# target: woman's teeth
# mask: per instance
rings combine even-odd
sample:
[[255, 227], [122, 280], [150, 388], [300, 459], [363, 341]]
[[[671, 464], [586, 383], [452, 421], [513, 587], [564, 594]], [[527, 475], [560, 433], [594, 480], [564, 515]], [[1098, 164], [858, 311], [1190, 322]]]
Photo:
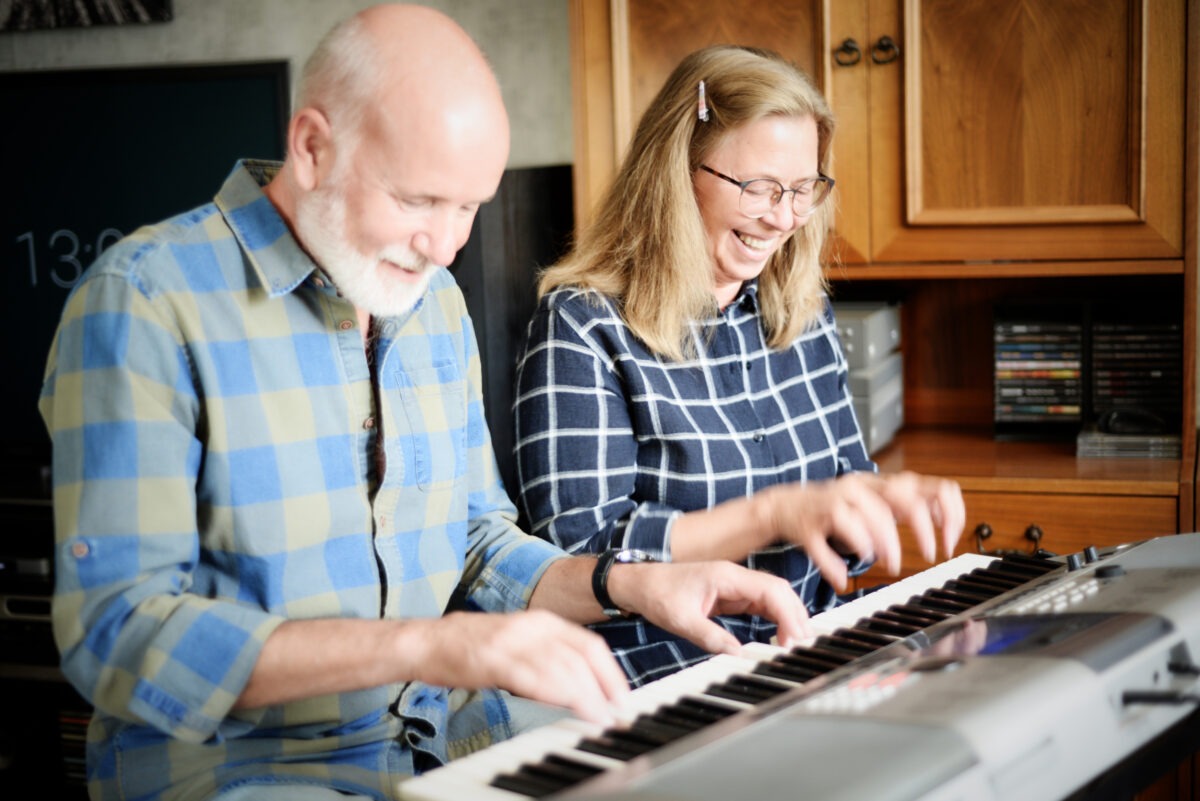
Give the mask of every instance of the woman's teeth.
[[755, 250], [768, 250], [771, 246], [771, 241], [765, 240], [750, 236], [746, 234], [738, 232], [736, 236], [748, 247]]

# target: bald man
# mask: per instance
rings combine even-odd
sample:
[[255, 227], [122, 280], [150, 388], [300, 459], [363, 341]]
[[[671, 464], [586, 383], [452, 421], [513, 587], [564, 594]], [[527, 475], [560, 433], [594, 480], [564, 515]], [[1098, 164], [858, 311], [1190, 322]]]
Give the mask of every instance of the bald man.
[[737, 642], [708, 618], [717, 613], [761, 613], [778, 621], [783, 639], [804, 634], [804, 608], [785, 582], [726, 563], [630, 563], [628, 553], [575, 558], [515, 528], [515, 512], [499, 482], [483, 412], [478, 351], [461, 293], [444, 267], [466, 241], [476, 212], [497, 190], [508, 154], [508, 123], [495, 78], [478, 48], [454, 22], [429, 8], [388, 4], [369, 9], [331, 31], [305, 67], [284, 164], [240, 161], [210, 204], [134, 233], [99, 258], [68, 300], [49, 363], [40, 407], [53, 439], [57, 547], [54, 626], [66, 677], [94, 706], [87, 755], [90, 794], [98, 799], [256, 799], [395, 798], [401, 779], [566, 712], [601, 721], [628, 689], [604, 641], [578, 624], [636, 613], [713, 651], [734, 650]]

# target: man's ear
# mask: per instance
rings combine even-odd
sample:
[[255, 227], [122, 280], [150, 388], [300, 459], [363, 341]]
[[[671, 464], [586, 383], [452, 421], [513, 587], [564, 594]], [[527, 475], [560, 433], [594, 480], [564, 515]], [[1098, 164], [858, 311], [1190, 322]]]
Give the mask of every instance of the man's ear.
[[332, 165], [333, 156], [331, 130], [328, 118], [320, 111], [311, 107], [305, 107], [294, 115], [289, 125], [288, 134], [288, 151], [293, 157], [295, 179], [302, 190], [310, 191], [319, 186], [326, 177]]

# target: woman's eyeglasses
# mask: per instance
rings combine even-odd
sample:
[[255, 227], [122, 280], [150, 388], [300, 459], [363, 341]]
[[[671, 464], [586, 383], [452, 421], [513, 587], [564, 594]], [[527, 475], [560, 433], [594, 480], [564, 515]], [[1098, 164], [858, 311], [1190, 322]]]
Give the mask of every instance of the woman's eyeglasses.
[[770, 213], [786, 194], [791, 194], [793, 214], [800, 217], [810, 216], [830, 194], [835, 183], [834, 179], [822, 174], [815, 178], [806, 180], [796, 187], [788, 189], [774, 179], [763, 178], [741, 181], [717, 171], [705, 165], [700, 165], [700, 169], [740, 188], [739, 208], [742, 213], [751, 218], [758, 219]]

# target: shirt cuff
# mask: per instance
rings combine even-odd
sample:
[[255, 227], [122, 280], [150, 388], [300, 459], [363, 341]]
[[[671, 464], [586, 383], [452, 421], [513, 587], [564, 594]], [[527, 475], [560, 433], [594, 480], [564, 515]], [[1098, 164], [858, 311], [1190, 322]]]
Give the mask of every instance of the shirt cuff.
[[646, 552], [660, 561], [671, 561], [670, 546], [670, 533], [675, 520], [683, 514], [681, 511], [661, 504], [643, 503], [636, 508], [626, 525], [624, 535], [621, 541], [621, 546]]
[[518, 611], [527, 608], [533, 590], [549, 566], [560, 559], [571, 558], [566, 552], [554, 545], [531, 535], [523, 535], [518, 541], [505, 545], [497, 554], [491, 554], [479, 575], [468, 588], [467, 601], [468, 607], [487, 612], [501, 612]]

